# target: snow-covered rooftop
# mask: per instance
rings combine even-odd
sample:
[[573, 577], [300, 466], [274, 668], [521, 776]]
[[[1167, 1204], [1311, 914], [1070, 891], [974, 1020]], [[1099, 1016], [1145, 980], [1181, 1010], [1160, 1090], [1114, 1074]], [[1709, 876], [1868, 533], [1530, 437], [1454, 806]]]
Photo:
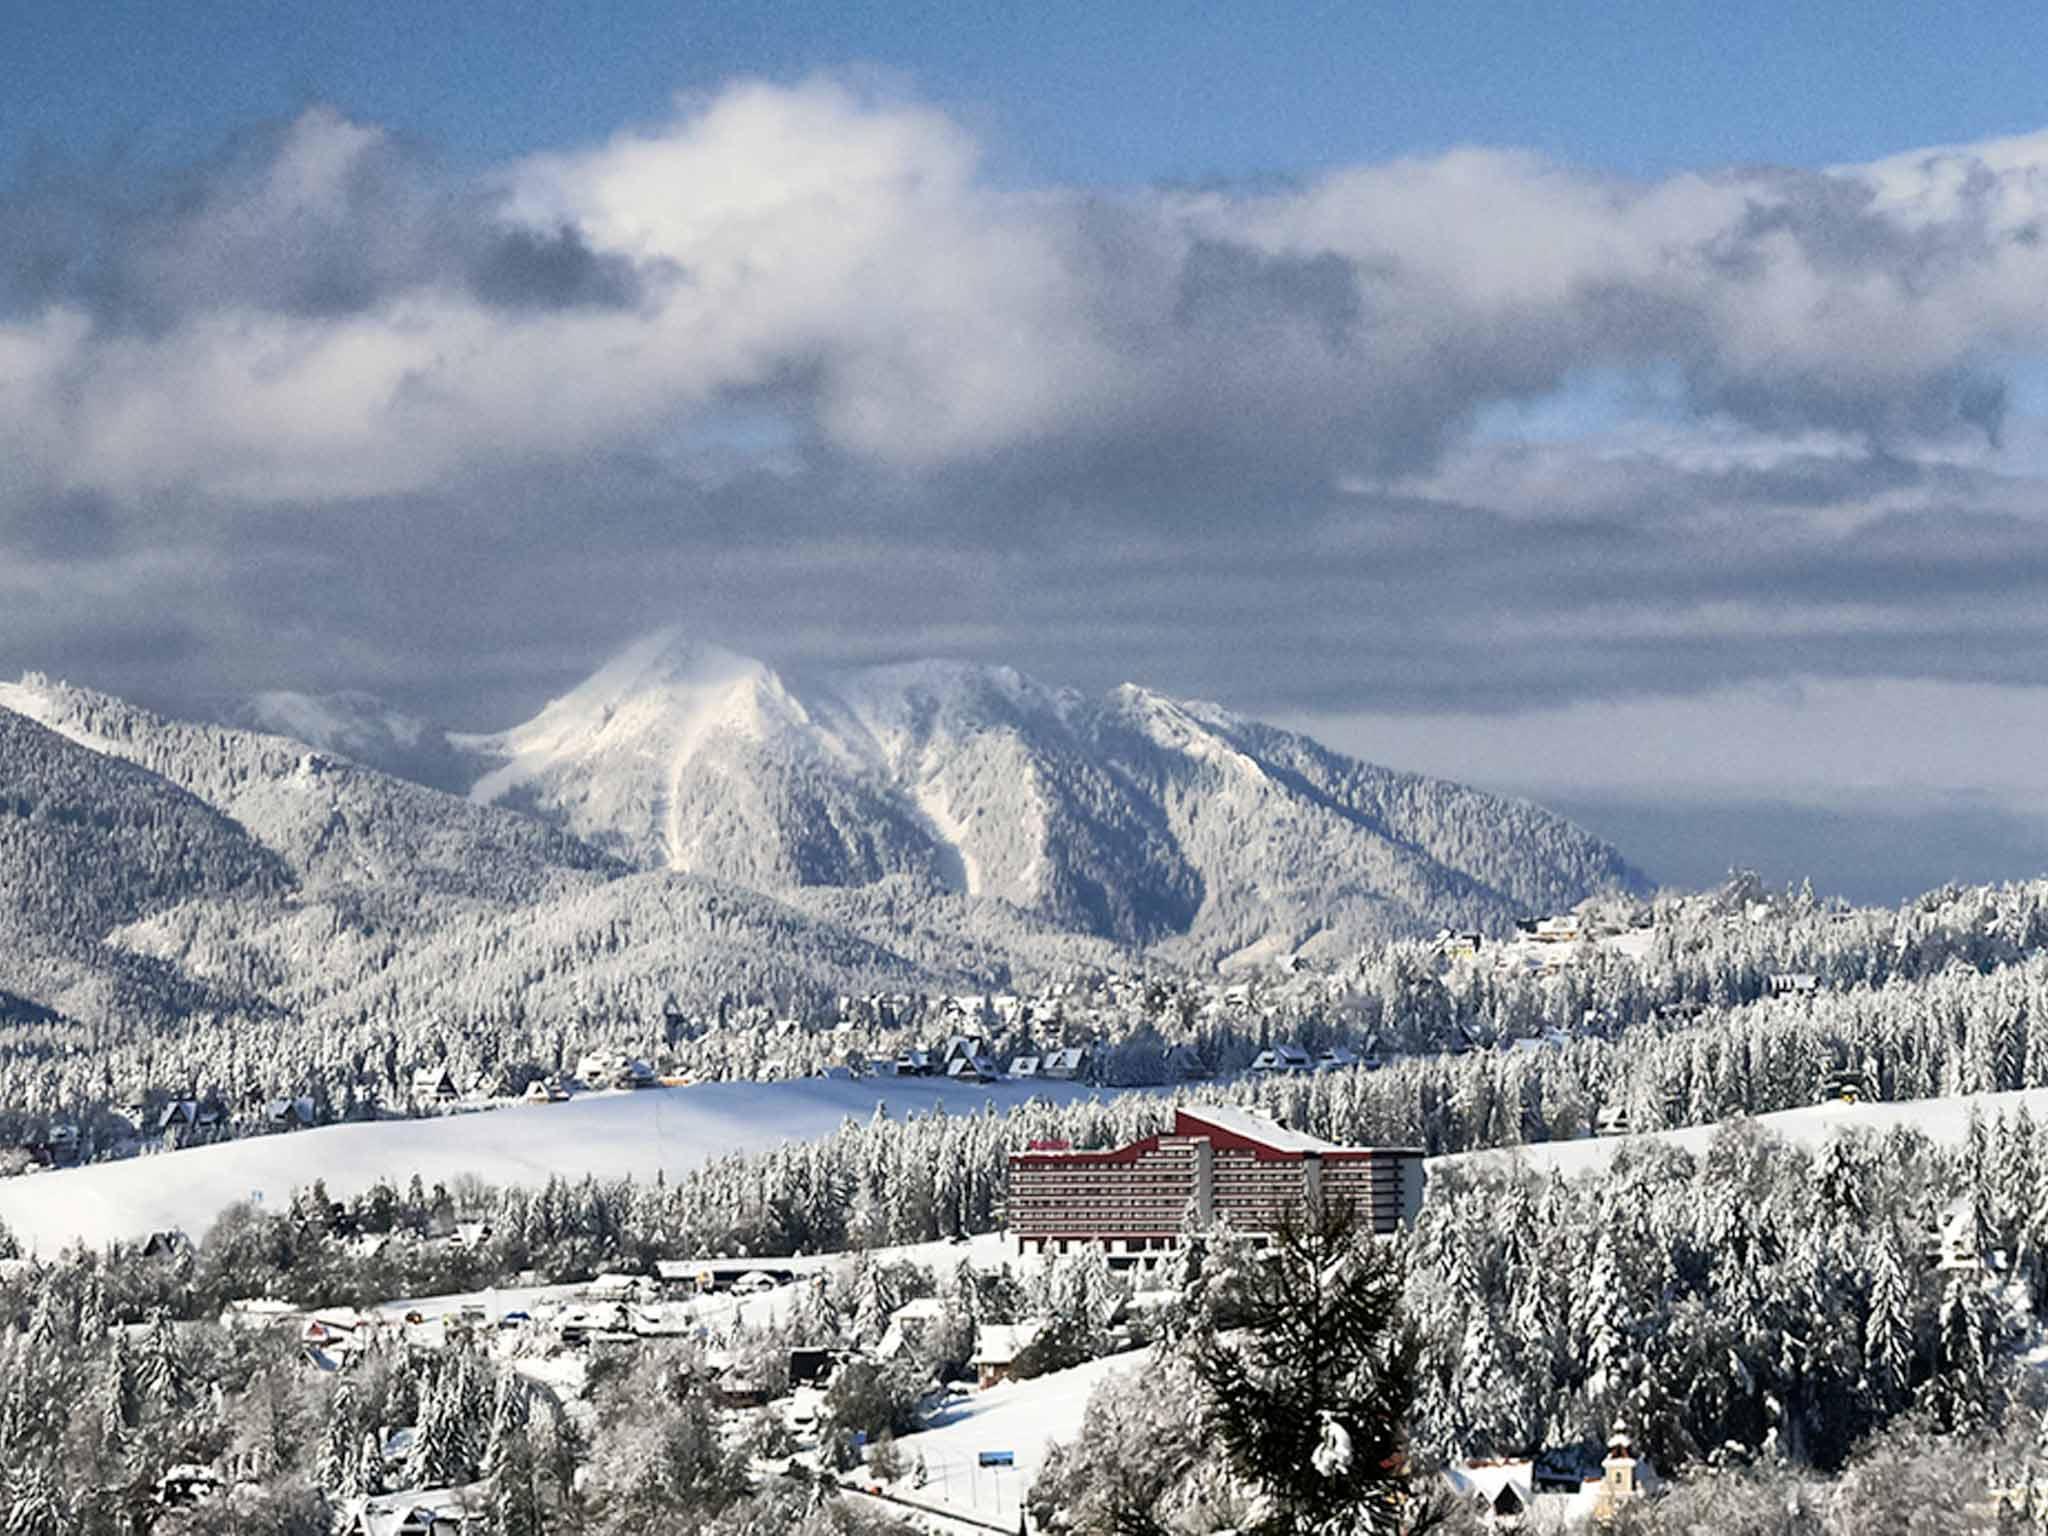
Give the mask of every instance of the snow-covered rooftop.
[[1204, 1104], [1180, 1107], [1178, 1112], [1182, 1119], [1193, 1120], [1222, 1132], [1252, 1140], [1278, 1151], [1300, 1153], [1336, 1150], [1337, 1145], [1307, 1133], [1287, 1128], [1264, 1116], [1235, 1108]]

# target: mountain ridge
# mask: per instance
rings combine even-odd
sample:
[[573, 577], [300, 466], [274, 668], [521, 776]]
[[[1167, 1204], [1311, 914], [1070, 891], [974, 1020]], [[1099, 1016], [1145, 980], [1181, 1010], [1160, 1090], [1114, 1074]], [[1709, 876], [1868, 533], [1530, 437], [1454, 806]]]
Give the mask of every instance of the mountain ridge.
[[[1285, 953], [1315, 938], [1358, 943], [1446, 924], [1502, 930], [1514, 916], [1649, 884], [1610, 847], [1529, 803], [1361, 762], [1207, 702], [1178, 700], [1128, 682], [1098, 697], [1040, 683], [1010, 668], [919, 661], [786, 677], [765, 663], [665, 630], [642, 638], [528, 721], [506, 731], [451, 738], [480, 765], [470, 797], [531, 812], [637, 866], [707, 874], [774, 892], [867, 887], [898, 876], [972, 898], [988, 898], [1077, 933], [1207, 964], [1262, 945]], [[1259, 904], [1277, 919], [1273, 932], [1255, 932]]]

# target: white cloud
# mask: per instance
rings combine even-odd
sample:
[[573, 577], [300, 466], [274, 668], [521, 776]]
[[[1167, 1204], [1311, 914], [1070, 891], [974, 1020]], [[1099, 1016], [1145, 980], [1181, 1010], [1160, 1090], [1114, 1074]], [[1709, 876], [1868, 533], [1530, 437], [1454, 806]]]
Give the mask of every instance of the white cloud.
[[[1822, 173], [1688, 175], [1642, 186], [1512, 153], [1472, 150], [1333, 173], [1292, 191], [1093, 195], [1085, 189], [1006, 190], [984, 181], [967, 131], [933, 109], [814, 82], [789, 88], [752, 83], [681, 103], [673, 120], [586, 149], [519, 162], [473, 190], [432, 186], [376, 129], [317, 108], [289, 127], [262, 162], [224, 170], [189, 214], [146, 222], [126, 279], [168, 310], [136, 334], [107, 319], [85, 336], [54, 303], [38, 323], [64, 332], [6, 366], [35, 409], [65, 418], [20, 429], [60, 443], [69, 476], [130, 497], [178, 484], [238, 498], [294, 499], [423, 486], [474, 462], [658, 441], [698, 411], [764, 389], [824, 441], [877, 466], [915, 469], [1064, 443], [1092, 455], [1155, 452], [1159, 439], [1218, 444], [1338, 472], [1427, 459], [1484, 402], [1542, 394], [1583, 368], [1676, 365], [1706, 407], [1792, 434], [1817, 427], [1902, 440], [1997, 416], [1996, 388], [1970, 382], [1993, 358], [2048, 346], [2048, 246], [2033, 233], [2048, 206], [2048, 135]], [[575, 238], [646, 275], [637, 303], [524, 312], [495, 305], [462, 281], [460, 218]]]

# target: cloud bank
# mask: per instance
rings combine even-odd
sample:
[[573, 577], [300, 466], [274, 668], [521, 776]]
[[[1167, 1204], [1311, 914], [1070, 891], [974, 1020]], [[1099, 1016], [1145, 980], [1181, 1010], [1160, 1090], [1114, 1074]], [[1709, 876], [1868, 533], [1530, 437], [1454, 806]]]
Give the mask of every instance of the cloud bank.
[[328, 107], [258, 128], [170, 178], [46, 167], [20, 175], [0, 203], [0, 657], [171, 700], [284, 686], [366, 687], [463, 725], [502, 725], [642, 627], [677, 621], [789, 663], [945, 652], [1005, 660], [1085, 685], [1134, 676], [1264, 710], [1500, 711], [1631, 693], [1689, 693], [1784, 675], [2048, 682], [2042, 424], [2029, 392], [2048, 351], [2048, 133], [1830, 169], [1744, 168], [1643, 183], [1490, 148], [1348, 169], [1290, 185], [1119, 189], [1002, 185], [963, 125], [920, 103], [822, 81], [738, 84], [608, 140], [455, 178], [422, 149]]

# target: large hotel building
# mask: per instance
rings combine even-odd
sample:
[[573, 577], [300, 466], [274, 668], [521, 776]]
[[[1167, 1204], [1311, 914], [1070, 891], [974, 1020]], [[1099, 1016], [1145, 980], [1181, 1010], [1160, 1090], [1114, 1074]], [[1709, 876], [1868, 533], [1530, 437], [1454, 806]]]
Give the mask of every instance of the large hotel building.
[[1085, 1152], [1039, 1146], [1010, 1156], [1007, 1226], [1024, 1251], [1058, 1251], [1084, 1244], [1103, 1244], [1113, 1255], [1172, 1249], [1190, 1223], [1199, 1229], [1222, 1219], [1243, 1231], [1270, 1233], [1286, 1213], [1316, 1198], [1348, 1200], [1373, 1232], [1389, 1234], [1420, 1211], [1424, 1176], [1421, 1150], [1341, 1147], [1242, 1110], [1205, 1106], [1177, 1109], [1173, 1129], [1115, 1150]]

